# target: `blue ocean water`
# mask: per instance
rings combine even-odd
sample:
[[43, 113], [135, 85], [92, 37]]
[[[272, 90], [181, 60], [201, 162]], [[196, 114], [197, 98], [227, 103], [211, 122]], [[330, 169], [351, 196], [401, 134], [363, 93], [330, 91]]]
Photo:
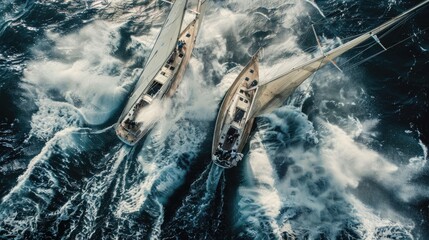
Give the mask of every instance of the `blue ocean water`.
[[264, 55], [261, 60], [261, 81], [269, 79], [318, 52], [311, 28], [313, 23], [325, 50], [334, 47], [349, 37], [369, 29], [419, 3], [421, 1], [338, 1], [230, 0], [210, 2], [191, 62], [177, 94], [161, 106], [159, 111], [165, 116], [142, 142], [132, 148], [122, 145], [112, 128], [142, 68], [169, 9], [169, 5], [161, 1], [73, 0], [67, 1], [21, 1], [3, 0], [0, 7], [0, 239], [11, 239], [428, 239], [429, 234], [428, 115], [429, 84], [426, 77], [429, 55], [427, 8], [417, 13], [386, 36], [379, 36], [386, 48], [407, 39], [391, 49], [361, 64], [356, 64], [382, 49], [376, 45], [362, 55], [358, 55], [365, 47], [358, 48], [337, 60], [344, 72], [328, 65], [305, 82], [281, 108], [257, 119], [242, 162], [235, 169], [223, 170], [210, 163], [212, 133], [218, 106], [224, 93], [254, 52], [264, 46]]

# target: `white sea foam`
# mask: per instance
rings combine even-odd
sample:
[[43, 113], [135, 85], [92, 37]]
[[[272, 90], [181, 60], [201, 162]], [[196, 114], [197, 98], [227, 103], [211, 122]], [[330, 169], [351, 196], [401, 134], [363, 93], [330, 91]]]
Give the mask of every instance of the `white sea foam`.
[[349, 132], [347, 133], [352, 136], [354, 138], [359, 138], [365, 142], [366, 143], [371, 143], [374, 138], [378, 136], [378, 132], [377, 132], [376, 128], [380, 122], [379, 119], [369, 119], [362, 121], [357, 118], [352, 116], [348, 116], [348, 118], [346, 122], [348, 125], [345, 130]]
[[[216, 12], [209, 14], [209, 9], [204, 18], [203, 26], [200, 30], [200, 35], [198, 38], [198, 48], [206, 48], [210, 47], [211, 51], [217, 57], [211, 61], [216, 61], [215, 65], [219, 66], [218, 59], [228, 53], [226, 43], [225, 34], [231, 32], [237, 34], [237, 30], [240, 23], [243, 23], [243, 19], [247, 16], [243, 13], [235, 13], [231, 10], [222, 8], [211, 10]], [[237, 39], [240, 36], [236, 35]]]
[[143, 207], [151, 195], [159, 202], [164, 203], [176, 188], [181, 185], [188, 168], [196, 154], [199, 152], [199, 147], [204, 139], [206, 134], [207, 123], [201, 122], [214, 117], [213, 113], [217, 103], [214, 98], [209, 96], [213, 93], [202, 76], [202, 66], [200, 62], [195, 59], [191, 59], [188, 69], [176, 95], [171, 99], [166, 99], [161, 103], [163, 107], [159, 108], [153, 119], [157, 122], [154, 128], [147, 137], [142, 150], [138, 155], [137, 160], [140, 162], [139, 171], [142, 176], [126, 191], [116, 212], [116, 216], [121, 216], [138, 211]]
[[32, 116], [31, 125], [31, 130], [30, 134], [33, 136], [46, 140], [46, 141], [52, 138], [55, 134], [61, 130], [71, 127], [81, 127], [84, 121], [78, 109], [68, 103], [53, 101], [47, 98], [43, 98], [38, 101], [39, 108], [37, 112]]
[[[43, 166], [52, 155], [59, 151], [65, 151], [69, 148], [77, 148], [73, 143], [72, 133], [77, 130], [74, 128], [66, 128], [56, 133], [45, 145], [39, 154], [31, 159], [24, 173], [17, 178], [17, 183], [2, 199], [0, 205], [0, 218], [5, 219], [2, 223], [2, 227], [7, 226], [10, 228], [8, 232], [12, 236], [19, 236], [24, 230], [32, 231], [36, 230], [41, 215], [45, 209], [51, 202], [54, 195], [54, 189], [58, 188], [58, 180], [53, 172]], [[38, 167], [37, 175], [42, 184], [38, 185], [39, 181], [29, 178]], [[27, 195], [30, 191], [33, 195]]]
[[150, 126], [154, 124], [160, 120], [158, 119], [161, 119], [165, 117], [166, 110], [171, 108], [170, 103], [170, 101], [164, 101], [154, 100], [151, 104], [141, 109], [136, 117], [136, 121], [140, 122], [144, 122], [142, 123], [147, 126], [148, 125]]
[[[127, 93], [125, 87], [130, 84], [132, 79], [124, 77], [123, 63], [109, 53], [116, 50], [118, 42], [118, 26], [110, 26], [102, 22], [96, 22], [75, 33], [66, 36], [62, 36], [52, 33], [48, 34], [48, 38], [56, 44], [47, 53], [44, 44], [34, 49], [39, 59], [46, 59], [46, 56], [52, 55], [60, 57], [47, 60], [37, 61], [31, 62], [24, 74], [27, 83], [36, 86], [41, 98], [49, 98], [69, 104], [71, 109], [77, 109], [81, 113], [84, 120], [90, 124], [103, 124], [117, 109]], [[40, 103], [43, 107], [48, 108], [49, 104]], [[33, 124], [38, 125], [38, 121], [33, 121]]]
[[[293, 236], [301, 236], [309, 234], [310, 238], [315, 238], [322, 232], [329, 235], [333, 238], [338, 234], [345, 222], [358, 220], [349, 227], [365, 238], [374, 239], [391, 234], [395, 236], [410, 236], [410, 232], [414, 225], [411, 220], [401, 217], [388, 203], [378, 202], [372, 210], [370, 206], [363, 206], [359, 199], [360, 195], [351, 194], [348, 189], [357, 188], [362, 181], [370, 179], [385, 187], [405, 202], [417, 196], [427, 196], [427, 191], [421, 186], [409, 183], [408, 178], [422, 170], [412, 167], [416, 162], [420, 167], [424, 156], [416, 158], [414, 162], [412, 158], [409, 165], [401, 166], [401, 170], [382, 155], [355, 140], [356, 134], [352, 131], [348, 133], [332, 123], [323, 122], [319, 118], [315, 123], [323, 130], [319, 131], [320, 141], [310, 141], [305, 135], [312, 132], [312, 124], [304, 118], [291, 118], [292, 111], [282, 113], [287, 107], [282, 107], [273, 114], [268, 116], [274, 132], [259, 130], [271, 139], [276, 132], [278, 140], [274, 142], [275, 148], [270, 148], [270, 142], [265, 148], [277, 151], [273, 159], [278, 167], [285, 163], [289, 166], [285, 176], [274, 186], [280, 194], [282, 212], [277, 220], [282, 230]], [[316, 148], [304, 148], [300, 145], [292, 146], [287, 142], [293, 142], [294, 138], [302, 141], [318, 143]], [[365, 217], [371, 211], [380, 212], [381, 216]], [[286, 125], [293, 125], [295, 132], [290, 132], [291, 128]], [[278, 147], [279, 143], [288, 147], [283, 149]], [[277, 174], [272, 174], [272, 180], [277, 179]], [[293, 134], [285, 137], [280, 134], [284, 133]], [[335, 215], [331, 212], [334, 205], [336, 210]], [[351, 127], [355, 121], [351, 118], [346, 118], [351, 121]], [[283, 139], [282, 143], [277, 141]]]
[[369, 176], [374, 177], [382, 181], [390, 174], [391, 174], [398, 170], [398, 167], [391, 163], [381, 155], [363, 145], [356, 142], [339, 127], [329, 123], [323, 123], [329, 133], [328, 135], [324, 140], [324, 146], [321, 150], [321, 154], [323, 157], [324, 164], [333, 174], [340, 185], [351, 187], [357, 187], [361, 178]]
[[318, 11], [322, 17], [326, 17], [325, 16], [321, 10], [317, 5], [314, 0], [306, 0], [306, 2], [307, 2], [313, 6]]
[[[397, 214], [393, 213], [391, 214], [390, 218], [383, 217], [376, 214], [373, 209], [371, 209], [366, 206], [353, 196], [349, 196], [348, 201], [352, 203], [357, 218], [359, 219], [360, 225], [357, 230], [363, 239], [369, 239], [373, 240], [382, 239], [414, 239], [411, 232], [415, 225], [410, 219], [406, 219]], [[387, 215], [385, 212], [383, 215]]]
[[279, 194], [276, 189], [276, 173], [264, 149], [261, 144], [261, 140], [258, 133], [254, 136], [250, 143], [251, 150], [248, 157], [250, 167], [247, 181], [250, 183], [239, 187], [238, 192], [240, 199], [238, 203], [239, 218], [236, 222], [235, 227], [244, 228], [248, 235], [255, 239], [282, 239], [280, 230], [277, 221], [282, 204]]
[[[182, 83], [176, 94], [174, 101], [180, 106], [180, 110], [183, 108], [184, 111], [179, 111], [174, 112], [174, 118], [185, 117], [183, 118], [199, 121], [209, 121], [215, 118], [216, 114], [215, 110], [217, 109], [219, 102], [217, 89], [214, 89], [214, 86], [210, 84], [204, 74], [205, 69], [200, 59], [192, 58], [189, 65]], [[167, 120], [164, 124], [168, 124]]]
[[[252, 149], [244, 161], [248, 161], [252, 175], [252, 184], [239, 186], [240, 201], [237, 210], [241, 213], [239, 225], [243, 226], [255, 236], [262, 236], [254, 229], [269, 229], [267, 236], [279, 237], [284, 231], [291, 235], [317, 237], [323, 232], [333, 239], [347, 221], [358, 219], [357, 228], [362, 237], [369, 239], [377, 239], [390, 236], [408, 236], [414, 224], [405, 218], [391, 220], [398, 216], [387, 206], [388, 216], [378, 216], [372, 206], [366, 206], [348, 190], [358, 188], [362, 181], [369, 178], [386, 187], [406, 201], [418, 196], [417, 191], [424, 192], [424, 187], [417, 187], [407, 183], [408, 178], [420, 172], [427, 160], [427, 148], [421, 143], [423, 154], [410, 159], [406, 166], [390, 163], [387, 157], [365, 145], [377, 136], [378, 118], [362, 119], [353, 115], [338, 115], [339, 123], [319, 119], [314, 122], [317, 127], [322, 128], [320, 138], [315, 137], [315, 130], [304, 114], [293, 108], [285, 107], [268, 116], [269, 129], [259, 129], [251, 141]], [[95, 232], [101, 200], [114, 180], [123, 179], [114, 185], [114, 197], [120, 198], [119, 203], [112, 203], [109, 208], [122, 223], [117, 227], [118, 232], [133, 220], [127, 218], [130, 214], [155, 205], [147, 205], [151, 198], [160, 206], [153, 226], [154, 230], [152, 237], [157, 238], [164, 220], [162, 205], [182, 182], [188, 168], [201, 150], [201, 144], [207, 136], [208, 122], [213, 119], [220, 99], [238, 74], [240, 67], [230, 69], [219, 60], [232, 57], [226, 45], [226, 35], [231, 34], [239, 43], [241, 35], [252, 33], [239, 31], [249, 25], [249, 17], [259, 14], [247, 14], [261, 6], [277, 10], [274, 14], [283, 15], [282, 28], [291, 29], [306, 13], [306, 4], [289, 1], [251, 1], [239, 0], [228, 2], [228, 6], [209, 9], [197, 45], [200, 49], [212, 51], [214, 57], [209, 60], [212, 69], [205, 69], [203, 62], [193, 59], [175, 98], [167, 103], [162, 111], [165, 115], [149, 135], [136, 159], [139, 163], [133, 177], [126, 174], [132, 171], [126, 166], [119, 177], [118, 169], [126, 154], [123, 149], [110, 160], [102, 172], [89, 179], [82, 193], [78, 193], [58, 211], [57, 228], [62, 219], [69, 219], [71, 215], [83, 215], [71, 221], [70, 227], [65, 234], [68, 239], [79, 231], [79, 237], [88, 238]], [[114, 26], [95, 21], [80, 31], [67, 36], [60, 36], [50, 33], [48, 37], [54, 44], [51, 51], [39, 52], [40, 59], [47, 59], [43, 63], [32, 62], [25, 73], [26, 83], [37, 88], [39, 111], [32, 117], [32, 134], [48, 141], [46, 148], [61, 133], [67, 131], [70, 126], [81, 126], [84, 121], [91, 124], [102, 124], [109, 118], [125, 97], [134, 78], [121, 70], [125, 63], [109, 54], [118, 48], [118, 25]], [[311, 56], [307, 53], [302, 59], [294, 56], [301, 53], [294, 33], [288, 35], [266, 48], [264, 61], [261, 65], [261, 76], [267, 79]], [[203, 184], [194, 187], [181, 208], [182, 212], [197, 213], [188, 219], [200, 220], [212, 200], [221, 173], [208, 168], [196, 182]], [[144, 34], [132, 37], [131, 48], [143, 48], [135, 57], [143, 57], [151, 45], [159, 28], [159, 22], [149, 32], [150, 37]], [[339, 98], [338, 106], [356, 106], [362, 94], [359, 88], [334, 92]], [[13, 214], [5, 220], [22, 227], [18, 229], [35, 228], [40, 216], [36, 214], [19, 218]], [[343, 75], [322, 70], [322, 78], [318, 78], [318, 87], [350, 80]], [[49, 156], [49, 149], [41, 152], [30, 165], [12, 192], [17, 192], [36, 164]], [[210, 81], [211, 73], [225, 75], [215, 90]], [[52, 193], [47, 189], [36, 189], [43, 201], [48, 202]], [[102, 1], [86, 2], [96, 8], [106, 7]], [[248, 43], [236, 46], [246, 56]], [[106, 9], [116, 4], [119, 9], [123, 1], [113, 1]], [[136, 15], [139, 7], [129, 10], [129, 14]], [[282, 61], [285, 51], [293, 57]], [[284, 5], [290, 5], [286, 13], [281, 12]], [[148, 15], [156, 17], [162, 15], [158, 11]], [[203, 196], [194, 202], [192, 196]], [[320, 108], [323, 112], [332, 111], [326, 108]], [[125, 179], [130, 179], [129, 186], [125, 183]], [[122, 13], [129, 16], [126, 8]], [[267, 135], [264, 140], [260, 139], [263, 134]], [[206, 181], [205, 176], [214, 178]], [[186, 203], [194, 203], [190, 208]], [[289, 167], [286, 172], [284, 165]]]
[[71, 134], [71, 133], [77, 129], [74, 128], [67, 128], [55, 134], [53, 138], [48, 141], [39, 154], [32, 159], [28, 165], [27, 169], [23, 174], [18, 177], [17, 183], [7, 195], [3, 197], [2, 202], [3, 203], [9, 200], [10, 197], [20, 191], [24, 183], [27, 181], [35, 166], [41, 162], [42, 162], [50, 157], [52, 152], [52, 147], [56, 146], [61, 148], [66, 146], [71, 142], [67, 139]]
[[[348, 134], [337, 126], [327, 123], [322, 124], [327, 128], [330, 133], [324, 142], [324, 146], [321, 151], [326, 167], [330, 169], [336, 179], [344, 186], [353, 187], [357, 187], [362, 179], [369, 178], [375, 180], [379, 184], [391, 190], [392, 194], [407, 202], [417, 197], [429, 196], [429, 190], [408, 180], [412, 177], [421, 174], [427, 161], [424, 150], [422, 155], [410, 158], [407, 163], [393, 164], [388, 158], [364, 145], [353, 140], [354, 134]], [[374, 124], [370, 123], [371, 129]]]

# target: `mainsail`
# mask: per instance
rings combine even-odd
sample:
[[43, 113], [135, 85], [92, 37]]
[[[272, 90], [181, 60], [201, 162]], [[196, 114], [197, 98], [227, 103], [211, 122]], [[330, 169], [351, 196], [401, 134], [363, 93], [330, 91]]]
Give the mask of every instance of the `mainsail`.
[[175, 47], [179, 36], [185, 12], [187, 0], [176, 0], [173, 5], [167, 18], [157, 38], [150, 55], [141, 74], [133, 92], [126, 105], [121, 115], [120, 120], [126, 115], [145, 89], [150, 81], [154, 78], [157, 73], [161, 68]]
[[429, 2], [429, 0], [427, 0], [394, 18], [388, 21], [376, 28], [326, 53], [319, 57], [315, 58], [300, 66], [292, 69], [288, 72], [279, 76], [268, 82], [260, 84], [258, 88], [252, 103], [252, 108], [249, 116], [254, 117], [271, 111], [276, 108], [281, 106], [297, 87], [321, 67], [331, 62], [335, 58], [339, 56], [363, 42], [370, 38], [374, 38], [375, 35], [407, 17], [412, 12], [420, 8]]

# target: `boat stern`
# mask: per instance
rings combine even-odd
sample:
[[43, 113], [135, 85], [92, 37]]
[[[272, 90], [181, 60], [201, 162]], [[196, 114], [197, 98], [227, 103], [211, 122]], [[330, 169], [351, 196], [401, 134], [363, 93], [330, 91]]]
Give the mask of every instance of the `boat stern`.
[[138, 123], [136, 124], [135, 129], [131, 128], [127, 128], [123, 123], [118, 123], [115, 130], [116, 134], [121, 141], [130, 146], [133, 146], [143, 138], [153, 127], [155, 123], [149, 124], [143, 127], [143, 123]]
[[228, 169], [233, 167], [237, 165], [236, 164], [235, 162], [235, 165], [234, 165], [227, 161], [223, 160], [221, 160], [217, 157], [213, 155], [212, 157], [212, 161], [218, 166], [223, 168]]
[[243, 159], [243, 154], [241, 153], [233, 153], [230, 151], [224, 151], [220, 150], [212, 154], [212, 161], [217, 165], [220, 167], [227, 169], [237, 166], [238, 162]]
[[126, 144], [130, 146], [134, 146], [136, 144], [137, 140], [134, 136], [127, 131], [121, 124], [117, 124], [115, 130], [116, 134], [121, 141]]

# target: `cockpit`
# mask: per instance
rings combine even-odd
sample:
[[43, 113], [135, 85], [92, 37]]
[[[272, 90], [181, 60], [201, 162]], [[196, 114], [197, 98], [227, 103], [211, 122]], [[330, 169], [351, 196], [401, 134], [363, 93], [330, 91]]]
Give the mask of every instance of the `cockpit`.
[[147, 95], [151, 96], [152, 97], [153, 97], [158, 93], [161, 88], [162, 88], [163, 84], [162, 84], [157, 81], [153, 81], [153, 82], [150, 86], [147, 92]]

